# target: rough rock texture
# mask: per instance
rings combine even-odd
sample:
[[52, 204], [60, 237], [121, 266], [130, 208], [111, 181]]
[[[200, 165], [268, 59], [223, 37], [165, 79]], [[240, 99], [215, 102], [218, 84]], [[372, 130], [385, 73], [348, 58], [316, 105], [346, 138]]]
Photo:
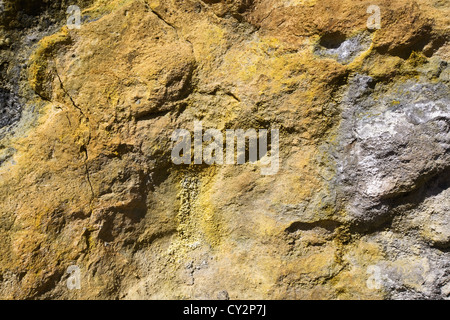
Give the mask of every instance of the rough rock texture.
[[[450, 0], [381, 0], [377, 1], [319, 0], [159, 1], [155, 0], [27, 1], [3, 1], [0, 25], [0, 298], [65, 299], [450, 299], [450, 47], [449, 42]], [[201, 120], [205, 129], [280, 129], [280, 169], [276, 175], [262, 176], [260, 162], [237, 165], [174, 165], [171, 159], [173, 130], [193, 130], [195, 120]], [[65, 27], [67, 6], [75, 4], [82, 8], [82, 29]], [[381, 30], [367, 30], [368, 6], [375, 4], [381, 8]], [[68, 290], [68, 266], [78, 265], [81, 272], [81, 290]]]

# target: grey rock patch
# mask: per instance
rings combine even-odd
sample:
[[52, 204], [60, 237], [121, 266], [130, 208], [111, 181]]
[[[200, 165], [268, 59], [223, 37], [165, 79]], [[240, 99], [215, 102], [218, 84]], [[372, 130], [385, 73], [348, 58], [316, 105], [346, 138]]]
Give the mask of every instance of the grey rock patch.
[[21, 116], [22, 108], [17, 97], [8, 90], [2, 88], [0, 91], [0, 128], [11, 125], [19, 120]]
[[342, 99], [342, 120], [339, 128], [335, 158], [337, 177], [334, 183], [337, 187], [337, 197], [355, 231], [381, 246], [385, 255], [383, 259], [374, 265], [368, 267], [368, 288], [387, 292], [390, 299], [450, 299], [450, 222], [449, 218], [450, 202], [450, 89], [447, 83], [430, 80], [439, 78], [446, 69], [445, 63], [437, 63], [438, 68], [427, 66], [418, 78], [392, 84], [378, 84], [370, 76], [356, 75], [351, 79]]
[[368, 281], [368, 285], [377, 285], [389, 293], [389, 298], [397, 300], [426, 299], [446, 299], [448, 296], [448, 284], [450, 281], [450, 254], [427, 246], [426, 244], [411, 237], [389, 231], [376, 234], [370, 237], [376, 242], [382, 245], [386, 253], [386, 257], [375, 265], [368, 267], [370, 277]]
[[364, 223], [381, 222], [394, 207], [401, 204], [401, 199], [422, 186], [428, 181], [440, 174], [447, 174], [450, 167], [450, 89], [443, 83], [422, 83], [411, 80], [390, 88], [382, 87], [375, 88], [371, 77], [358, 75], [352, 81], [343, 102], [345, 106], [340, 130], [338, 164], [338, 183], [341, 187], [341, 195], [347, 203], [347, 209], [351, 218]]

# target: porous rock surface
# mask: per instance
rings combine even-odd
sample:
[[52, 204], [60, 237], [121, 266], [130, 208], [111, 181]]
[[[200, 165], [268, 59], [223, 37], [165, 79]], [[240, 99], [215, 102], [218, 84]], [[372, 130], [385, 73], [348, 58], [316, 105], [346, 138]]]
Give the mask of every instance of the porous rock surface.
[[[22, 1], [2, 0], [0, 25], [0, 299], [450, 299], [450, 48], [449, 43], [450, 1], [446, 0], [357, 0], [214, 0], [153, 0]], [[202, 121], [204, 129], [280, 129], [280, 168], [276, 175], [260, 175], [260, 162], [237, 165], [176, 165], [171, 161], [172, 133], [177, 129], [193, 130], [194, 121]], [[75, 3], [82, 9], [81, 29], [69, 29], [66, 25], [66, 8]], [[367, 7], [377, 4], [381, 10], [381, 29], [369, 29]], [[67, 286], [69, 266], [80, 267], [80, 290]]]

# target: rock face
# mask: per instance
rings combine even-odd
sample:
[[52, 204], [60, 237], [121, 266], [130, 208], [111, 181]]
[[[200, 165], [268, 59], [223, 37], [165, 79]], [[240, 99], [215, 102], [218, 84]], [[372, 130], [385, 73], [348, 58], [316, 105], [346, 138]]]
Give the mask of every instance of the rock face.
[[[449, 40], [450, 6], [449, 0], [381, 0], [376, 3], [380, 11], [380, 29], [368, 26], [375, 13], [372, 1], [322, 0], [156, 1], [152, 0], [30, 1], [1, 1], [0, 25], [0, 298], [31, 299], [450, 299], [450, 50]], [[262, 175], [263, 157], [240, 164], [174, 164], [171, 155], [175, 143], [171, 138], [177, 128], [194, 132], [194, 122], [201, 122], [204, 130], [279, 130], [279, 170], [272, 175]], [[66, 9], [75, 4], [81, 8], [81, 28], [68, 28]]]

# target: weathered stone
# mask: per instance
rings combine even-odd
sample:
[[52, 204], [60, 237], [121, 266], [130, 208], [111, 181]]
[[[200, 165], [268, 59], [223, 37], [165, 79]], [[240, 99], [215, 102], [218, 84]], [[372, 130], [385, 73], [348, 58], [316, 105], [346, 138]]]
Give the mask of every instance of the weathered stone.
[[[450, 275], [449, 183], [450, 175], [449, 6], [434, 0], [380, 0], [381, 30], [367, 29], [369, 1], [331, 0], [154, 1], [120, 0], [73, 1], [82, 8], [81, 29], [67, 27], [66, 1], [7, 1], [0, 16], [0, 298], [31, 299], [263, 299], [449, 299]], [[173, 132], [178, 128], [193, 132], [195, 121], [201, 121], [204, 130], [279, 129], [280, 167], [276, 175], [262, 176], [263, 159], [238, 165], [175, 165], [171, 158]], [[80, 290], [67, 285], [74, 275], [67, 270], [79, 270]]]

